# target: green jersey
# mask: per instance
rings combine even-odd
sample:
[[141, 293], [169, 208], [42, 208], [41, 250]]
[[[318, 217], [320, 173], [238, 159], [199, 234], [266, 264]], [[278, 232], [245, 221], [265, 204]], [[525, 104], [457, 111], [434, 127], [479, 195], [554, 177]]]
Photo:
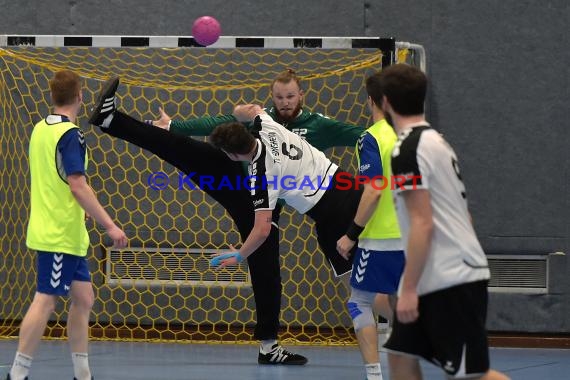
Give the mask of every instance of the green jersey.
[[[344, 123], [327, 117], [319, 113], [314, 113], [303, 107], [299, 115], [292, 121], [285, 123], [280, 122], [276, 114], [275, 108], [271, 107], [267, 112], [275, 121], [279, 122], [287, 129], [299, 135], [316, 148], [322, 151], [337, 146], [354, 146], [360, 135], [364, 132], [364, 128], [350, 124]], [[183, 121], [172, 120], [170, 128], [172, 132], [188, 136], [208, 136], [216, 126], [224, 123], [237, 121], [233, 115], [224, 115], [212, 117], [203, 117], [191, 120]]]

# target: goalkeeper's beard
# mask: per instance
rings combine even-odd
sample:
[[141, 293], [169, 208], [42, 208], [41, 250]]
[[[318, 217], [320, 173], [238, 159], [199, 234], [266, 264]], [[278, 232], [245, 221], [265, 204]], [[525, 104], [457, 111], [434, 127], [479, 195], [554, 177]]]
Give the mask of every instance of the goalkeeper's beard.
[[290, 115], [283, 115], [278, 108], [274, 105], [276, 111], [276, 115], [278, 119], [279, 122], [283, 123], [287, 123], [292, 121], [296, 119], [300, 112], [302, 107], [302, 102], [299, 102], [293, 111]]

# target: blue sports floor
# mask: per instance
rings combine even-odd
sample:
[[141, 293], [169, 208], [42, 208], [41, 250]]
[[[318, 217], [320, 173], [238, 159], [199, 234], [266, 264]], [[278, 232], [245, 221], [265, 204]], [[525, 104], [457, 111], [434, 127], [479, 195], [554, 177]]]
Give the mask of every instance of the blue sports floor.
[[[95, 380], [225, 380], [237, 380], [241, 379], [262, 380], [320, 379], [327, 380], [363, 380], [365, 376], [358, 347], [290, 346], [291, 350], [306, 355], [310, 362], [304, 366], [261, 366], [257, 364], [257, 345], [206, 344], [146, 343], [137, 342], [129, 343], [120, 342], [96, 341], [90, 345], [90, 363]], [[493, 368], [507, 373], [514, 380], [558, 380], [570, 378], [570, 350], [494, 348], [491, 352], [491, 360]], [[30, 375], [30, 380], [49, 380], [72, 379], [73, 375], [69, 350], [65, 341], [43, 341], [35, 357]], [[0, 375], [3, 380], [12, 362], [17, 345], [17, 340], [0, 340]], [[443, 379], [442, 372], [429, 364], [424, 364], [424, 379]], [[384, 378], [389, 379], [385, 353], [381, 355]]]

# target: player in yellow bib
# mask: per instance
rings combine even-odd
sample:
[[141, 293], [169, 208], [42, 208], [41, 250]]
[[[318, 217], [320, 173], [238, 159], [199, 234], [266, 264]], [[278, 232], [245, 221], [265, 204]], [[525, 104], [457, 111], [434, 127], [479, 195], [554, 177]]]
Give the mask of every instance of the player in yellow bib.
[[93, 380], [88, 362], [88, 330], [89, 316], [94, 300], [94, 294], [86, 258], [89, 238], [85, 224], [86, 212], [102, 225], [117, 247], [124, 247], [127, 242], [126, 235], [112, 220], [100, 204], [86, 180], [87, 156], [84, 135], [75, 123], [82, 106], [82, 89], [81, 78], [73, 72], [65, 70], [56, 73], [49, 83], [54, 112], [35, 125], [30, 139], [29, 154], [31, 181], [31, 203], [26, 246], [37, 251], [37, 291], [21, 325], [17, 352], [7, 380], [27, 380], [32, 360], [48, 321], [55, 308], [57, 297], [70, 295], [72, 302], [68, 313], [67, 326], [75, 380]]
[[368, 96], [368, 105], [373, 117], [374, 124], [364, 132], [358, 142], [356, 151], [358, 159], [359, 175], [367, 178], [362, 197], [352, 224], [347, 233], [337, 243], [337, 248], [340, 254], [347, 259], [350, 251], [358, 240], [358, 245], [354, 255], [351, 279], [351, 295], [347, 305], [351, 316], [365, 366], [368, 380], [382, 380], [382, 376], [378, 351], [376, 320], [373, 313], [373, 304], [382, 305], [380, 312], [384, 318], [391, 319], [393, 314], [388, 301], [388, 295], [396, 293], [405, 262], [405, 258], [391, 188], [391, 153], [398, 138], [392, 127], [388, 124], [380, 107], [382, 98], [379, 83], [379, 72], [366, 79], [366, 88]]

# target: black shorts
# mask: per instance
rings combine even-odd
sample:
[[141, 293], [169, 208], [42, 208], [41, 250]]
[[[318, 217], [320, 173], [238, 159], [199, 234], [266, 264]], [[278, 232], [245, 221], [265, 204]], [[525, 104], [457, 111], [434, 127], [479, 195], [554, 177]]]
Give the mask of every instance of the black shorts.
[[390, 353], [411, 355], [421, 357], [440, 367], [451, 377], [460, 378], [478, 375], [481, 376], [489, 370], [489, 360], [487, 334], [485, 326], [488, 300], [487, 281], [480, 281], [460, 285], [427, 294], [419, 297], [419, 318], [412, 324], [403, 324], [394, 319], [392, 333], [384, 346]]
[[[355, 185], [355, 178], [349, 174], [338, 169], [331, 184], [317, 204], [310, 209], [307, 213], [315, 222], [318, 243], [337, 277], [345, 274], [351, 272], [354, 255], [357, 245], [353, 247], [349, 260], [344, 259], [337, 251], [337, 242], [347, 231], [355, 216], [363, 190]], [[337, 176], [342, 173], [344, 181], [346, 181], [342, 184], [349, 188], [345, 189], [338, 185]], [[352, 185], [346, 186], [346, 184], [349, 180]]]

